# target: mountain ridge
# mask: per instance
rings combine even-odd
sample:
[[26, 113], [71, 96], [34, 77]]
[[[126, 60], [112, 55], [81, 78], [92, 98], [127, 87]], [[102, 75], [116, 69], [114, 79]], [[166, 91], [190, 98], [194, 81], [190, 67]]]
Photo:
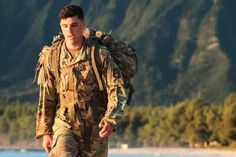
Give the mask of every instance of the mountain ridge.
[[[235, 91], [235, 84], [234, 79], [236, 75], [235, 60], [236, 31], [234, 29], [236, 25], [235, 11], [233, 7], [236, 3], [232, 0], [225, 1], [221, 0], [201, 0], [197, 1], [171, 0], [132, 0], [128, 1], [108, 0], [105, 1], [99, 0], [95, 2], [91, 0], [85, 1], [67, 1], [43, 0], [39, 2], [37, 0], [27, 1], [22, 1], [20, 6], [18, 1], [14, 0], [8, 2], [0, 1], [1, 15], [3, 21], [8, 27], [5, 32], [1, 32], [0, 45], [1, 50], [0, 57], [0, 61], [2, 64], [0, 71], [0, 90], [2, 94], [0, 100], [5, 101], [37, 101], [37, 87], [31, 83], [34, 76], [34, 68], [37, 62], [39, 52], [44, 44], [50, 45], [53, 35], [55, 35], [60, 31], [58, 23], [58, 19], [57, 15], [61, 7], [68, 3], [81, 5], [85, 12], [87, 26], [95, 29], [109, 32], [111, 29], [113, 36], [117, 39], [124, 40], [131, 44], [137, 51], [139, 63], [139, 72], [134, 80], [135, 90], [135, 94], [133, 100], [133, 104], [149, 104], [158, 105], [175, 103], [184, 99], [200, 95], [205, 101], [214, 102], [221, 102], [229, 94]], [[3, 31], [5, 26], [0, 26]]]

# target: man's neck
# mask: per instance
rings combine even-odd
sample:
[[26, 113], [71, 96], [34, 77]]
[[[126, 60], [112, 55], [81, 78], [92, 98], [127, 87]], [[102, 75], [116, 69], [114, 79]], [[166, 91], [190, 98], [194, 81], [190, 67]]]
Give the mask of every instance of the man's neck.
[[84, 41], [84, 39], [82, 39], [82, 40], [76, 43], [72, 43], [66, 42], [66, 47], [69, 49], [75, 50], [79, 50], [83, 47]]

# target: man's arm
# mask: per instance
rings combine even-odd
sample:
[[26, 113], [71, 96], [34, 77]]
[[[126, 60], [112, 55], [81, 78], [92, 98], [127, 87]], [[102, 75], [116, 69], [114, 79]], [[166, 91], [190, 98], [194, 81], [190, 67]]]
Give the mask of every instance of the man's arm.
[[[104, 126], [101, 128], [107, 128], [107, 132], [102, 129], [100, 132], [100, 136], [102, 135], [109, 136], [113, 129], [117, 124], [119, 120], [122, 116], [125, 104], [126, 104], [127, 96], [127, 92], [124, 87], [124, 83], [122, 75], [120, 70], [116, 64], [113, 60], [113, 58], [109, 55], [109, 51], [108, 53], [104, 53], [105, 58], [102, 59], [104, 67], [103, 68], [104, 72], [102, 76], [105, 84], [108, 98], [107, 110], [104, 117], [100, 123], [100, 126]], [[112, 129], [106, 126], [108, 125], [112, 126]], [[102, 53], [104, 52], [99, 52]]]
[[56, 90], [55, 84], [55, 79], [49, 67], [49, 62], [50, 48], [48, 47], [44, 47], [40, 56], [37, 67], [37, 72], [39, 72], [38, 78], [37, 82], [40, 88], [39, 93], [39, 100], [37, 113], [36, 126], [36, 139], [43, 137], [43, 141], [42, 145], [47, 153], [49, 153], [51, 149], [52, 141], [52, 124], [53, 126], [55, 116], [56, 108], [58, 100], [58, 96]]
[[57, 103], [58, 101], [58, 97], [55, 85], [55, 79], [50, 67], [49, 60], [51, 54], [50, 47], [44, 47], [40, 56], [37, 69], [39, 70], [39, 73], [37, 82], [40, 87], [39, 94], [39, 100], [37, 113], [36, 126], [36, 138], [39, 138], [44, 135], [52, 134], [52, 126], [54, 122], [55, 115]]
[[41, 136], [46, 135], [52, 134], [52, 126], [54, 122], [55, 115], [57, 102], [57, 94], [55, 93], [55, 89], [51, 88], [46, 84], [40, 84], [39, 99], [37, 114], [36, 125], [36, 138], [40, 138]]

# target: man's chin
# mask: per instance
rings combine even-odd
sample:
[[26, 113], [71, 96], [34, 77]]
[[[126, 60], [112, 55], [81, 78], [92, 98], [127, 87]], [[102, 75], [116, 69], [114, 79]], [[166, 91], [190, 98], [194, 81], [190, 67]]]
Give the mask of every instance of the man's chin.
[[69, 44], [75, 44], [76, 42], [76, 40], [72, 39], [66, 39], [66, 42]]

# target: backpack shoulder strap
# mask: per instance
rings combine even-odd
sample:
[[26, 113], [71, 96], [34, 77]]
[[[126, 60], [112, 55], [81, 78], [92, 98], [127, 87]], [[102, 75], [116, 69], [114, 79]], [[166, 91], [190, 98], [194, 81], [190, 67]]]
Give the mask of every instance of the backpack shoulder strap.
[[101, 74], [100, 71], [102, 70], [98, 70], [97, 61], [96, 57], [97, 58], [100, 58], [96, 56], [99, 55], [99, 51], [98, 53], [99, 49], [98, 46], [92, 45], [90, 52], [91, 54], [91, 63], [96, 77], [100, 91], [103, 91], [104, 89], [103, 83], [101, 78]]
[[60, 58], [61, 48], [63, 41], [64, 40], [61, 40], [54, 42], [52, 46], [51, 55], [51, 60], [50, 60], [53, 71], [53, 72], [55, 79], [55, 83], [58, 94], [59, 92], [60, 75], [60, 68], [59, 64]]

